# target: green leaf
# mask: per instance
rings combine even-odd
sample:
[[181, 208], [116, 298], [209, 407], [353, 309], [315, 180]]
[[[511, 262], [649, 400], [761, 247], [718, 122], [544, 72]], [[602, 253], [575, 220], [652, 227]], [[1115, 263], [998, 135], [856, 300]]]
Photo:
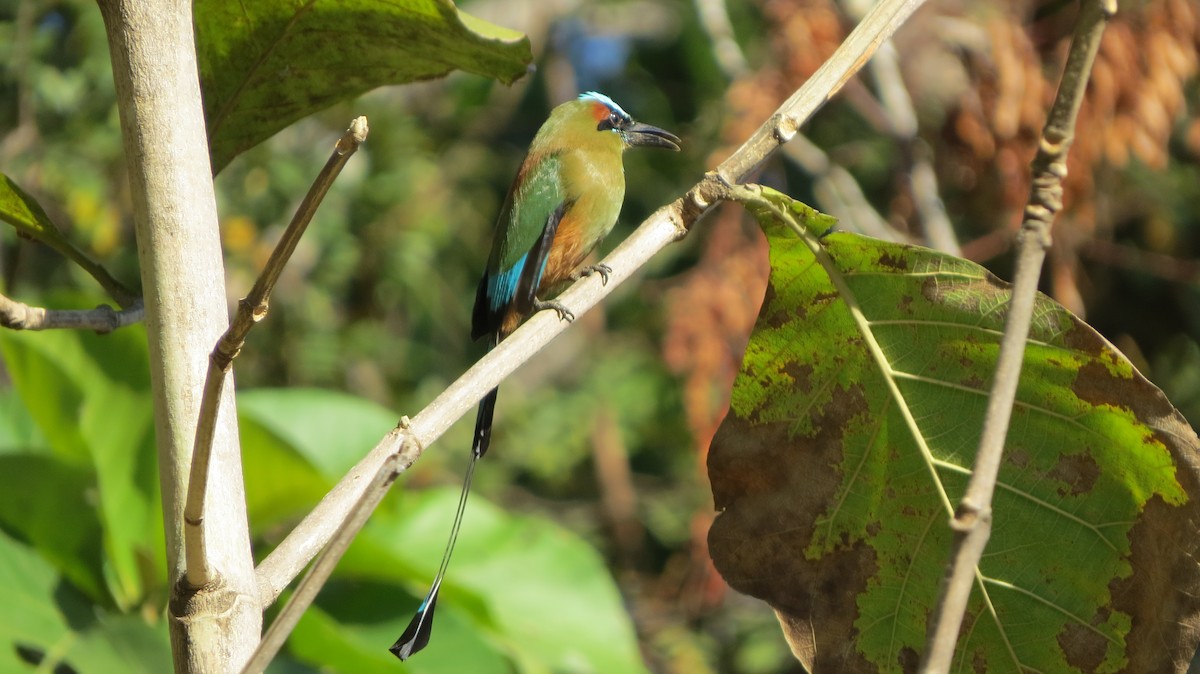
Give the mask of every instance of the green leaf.
[[79, 674], [102, 674], [114, 672], [148, 673], [170, 671], [172, 661], [166, 626], [161, 622], [151, 625], [133, 616], [115, 616], [96, 610], [72, 588], [63, 585], [55, 570], [34, 551], [18, 543], [0, 531], [0, 606], [5, 607], [0, 613], [0, 671], [33, 671], [17, 653], [23, 653], [38, 660], [47, 671], [57, 671], [54, 666], [60, 662]]
[[134, 300], [134, 295], [102, 267], [94, 262], [70, 242], [53, 223], [38, 203], [7, 176], [0, 174], [0, 219], [14, 226], [18, 234], [44, 243], [88, 272], [117, 302], [127, 305]]
[[347, 672], [391, 672], [396, 671], [437, 673], [469, 672], [481, 674], [504, 674], [513, 671], [510, 661], [484, 638], [471, 622], [455, 611], [438, 611], [437, 639], [447, 647], [434, 649], [433, 645], [403, 665], [387, 649], [404, 629], [410, 616], [406, 613], [414, 598], [394, 585], [334, 580], [324, 588], [317, 605], [307, 610], [289, 640], [289, 653], [299, 660], [328, 671]]
[[[453, 663], [460, 642], [452, 630], [441, 631], [457, 619], [507, 653], [517, 664], [517, 672], [646, 672], [640, 659], [636, 637], [610, 573], [594, 549], [568, 531], [546, 521], [509, 515], [475, 495], [469, 503], [455, 555], [436, 610], [438, 623], [429, 646], [413, 662], [427, 657]], [[435, 573], [458, 499], [458, 490], [450, 487], [407, 496], [398, 512], [379, 511], [343, 559], [338, 571], [346, 577], [393, 583], [423, 594]], [[381, 598], [391, 618], [385, 649], [401, 633], [421, 598], [410, 594], [407, 603]], [[475, 671], [452, 668], [440, 671]]]
[[[949, 519], [965, 488], [975, 453], [1007, 309], [1009, 287], [973, 263], [917, 247], [886, 243], [843, 232], [814, 237], [826, 228], [808, 208], [770, 190], [754, 188], [737, 193], [769, 234], [772, 270], [766, 297], [733, 392], [730, 413], [711, 446], [709, 470], [718, 516], [710, 532], [710, 553], [723, 576], [738, 590], [767, 600], [778, 612], [798, 656], [813, 671], [879, 672], [909, 670], [923, 651], [927, 620], [936, 600], [950, 545]], [[990, 672], [1183, 671], [1197, 647], [1197, 552], [1200, 541], [1196, 434], [1157, 389], [1095, 331], [1050, 299], [1039, 295], [995, 497], [994, 526], [958, 641], [956, 668]], [[787, 228], [817, 222], [802, 237]]]
[[53, 563], [75, 586], [84, 592], [94, 601], [103, 605], [109, 602], [103, 574], [103, 547], [101, 539], [101, 526], [89, 498], [95, 493], [94, 477], [88, 472], [52, 456], [40, 455], [0, 454], [0, 526], [34, 545], [42, 556]]
[[[149, 587], [161, 584], [166, 572], [153, 432], [145, 333], [140, 326], [104, 335], [71, 331], [31, 333], [0, 332], [0, 349], [15, 387], [59, 463], [85, 472], [90, 486], [86, 493], [100, 518], [105, 555], [101, 571], [105, 576], [110, 594], [119, 606], [129, 608], [141, 600]], [[16, 490], [58, 489], [31, 479], [13, 486]], [[29, 535], [32, 542], [56, 540], [57, 534]], [[26, 498], [15, 494], [11, 503], [0, 504], [16, 507]], [[70, 565], [65, 568], [74, 580], [82, 577]], [[6, 517], [24, 517], [20, 510], [6, 513]], [[50, 560], [59, 557], [53, 550], [46, 551]]]
[[315, 389], [257, 389], [238, 393], [240, 436], [242, 442], [249, 518], [257, 532], [310, 509], [347, 470], [360, 460], [396, 423], [396, 415], [370, 401], [334, 391]]
[[0, 219], [14, 226], [21, 235], [47, 243], [57, 249], [61, 246], [69, 246], [69, 244], [35, 199], [25, 192], [7, 176], [0, 174]]
[[314, 2], [199, 0], [194, 8], [198, 56], [214, 173], [219, 172], [233, 157], [307, 115], [384, 85], [431, 79], [458, 69], [510, 83], [525, 74], [532, 57], [527, 37], [462, 13], [448, 0], [318, 0]]
[[20, 397], [13, 389], [0, 390], [0, 456], [10, 453], [22, 454], [27, 453], [49, 453], [46, 440], [37, 427]]

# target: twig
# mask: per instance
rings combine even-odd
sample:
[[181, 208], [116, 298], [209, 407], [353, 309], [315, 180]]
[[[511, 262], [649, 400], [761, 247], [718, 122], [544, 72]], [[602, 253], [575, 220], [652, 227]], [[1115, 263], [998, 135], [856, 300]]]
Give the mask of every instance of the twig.
[[194, 443], [184, 515], [184, 542], [187, 565], [186, 580], [193, 588], [203, 587], [212, 579], [205, 551], [204, 511], [207, 492], [210, 461], [218, 407], [226, 378], [251, 328], [267, 315], [270, 295], [279, 276], [332, 183], [368, 134], [366, 117], [357, 117], [340, 139], [326, 164], [313, 183], [248, 295], [240, 301], [237, 313], [229, 328], [217, 343], [210, 356]]
[[[939, 194], [936, 176], [929, 158], [929, 148], [917, 138], [918, 126], [916, 112], [902, 76], [897, 53], [891, 42], [883, 46], [869, 65], [882, 109], [892, 135], [901, 143], [908, 166], [906, 173], [915, 208], [928, 244], [937, 249], [956, 256], [961, 256], [961, 250]], [[863, 0], [844, 0], [848, 10], [853, 14], [861, 16], [870, 5]]]
[[[739, 182], [747, 178], [779, 146], [795, 135], [796, 130], [868, 60], [873, 51], [922, 4], [923, 0], [881, 0], [825, 64], [762, 125], [720, 168], [690, 189], [685, 196], [653, 213], [603, 261], [613, 270], [606, 285], [594, 276], [579, 281], [557, 298], [578, 317], [602, 300], [665, 246], [685, 236], [692, 226], [715, 206], [724, 181]], [[470, 368], [411, 421], [408, 429], [388, 435], [362, 459], [256, 569], [263, 606], [269, 604], [333, 535], [364, 492], [366, 480], [410, 438], [415, 441], [414, 460], [489, 391], [569, 326], [551, 312], [538, 313]]]
[[348, 514], [345, 522], [331, 540], [268, 630], [257, 648], [243, 669], [241, 674], [257, 674], [264, 671], [315, 598], [358, 533], [379, 504], [396, 478], [409, 467], [420, 452], [409, 442], [399, 452], [386, 457], [374, 476]]
[[[796, 135], [801, 124], [809, 118], [846, 84], [847, 80], [857, 73], [874, 53], [917, 8], [924, 4], [924, 0], [884, 0], [874, 6], [829, 59], [781, 106], [767, 123], [763, 125], [729, 158], [718, 167], [717, 172], [727, 182], [734, 185], [753, 173], [773, 151]], [[858, 60], [847, 60], [850, 55]]]
[[725, 0], [695, 0], [702, 26], [711, 41], [717, 63], [729, 79], [737, 79], [748, 71], [747, 62], [741, 49], [736, 41]]
[[[850, 230], [893, 241], [907, 241], [906, 237], [891, 227], [867, 201], [855, 179], [846, 169], [830, 160], [826, 153], [803, 134], [798, 134], [781, 149], [785, 158], [792, 161], [812, 176], [816, 198], [825, 211], [840, 213], [843, 226]], [[735, 41], [726, 3], [722, 0], [695, 0], [702, 25], [712, 44], [718, 65], [729, 80], [734, 81], [746, 75], [748, 68], [745, 57]]]
[[644, 532], [637, 516], [637, 495], [634, 486], [628, 451], [622, 439], [618, 422], [610, 405], [603, 403], [591, 428], [592, 457], [601, 503], [601, 511], [608, 522], [614, 546], [621, 565], [628, 570], [634, 569], [642, 546]]
[[1067, 173], [1066, 160], [1073, 139], [1075, 123], [1098, 46], [1108, 20], [1116, 11], [1116, 0], [1090, 0], [1081, 5], [1078, 22], [1059, 89], [1033, 163], [1033, 183], [1018, 243], [1018, 260], [1009, 308], [977, 455], [970, 482], [950, 524], [954, 532], [950, 564], [927, 634], [926, 647], [920, 671], [929, 674], [948, 673], [971, 588], [979, 575], [978, 564], [989, 537], [992, 523], [991, 504], [1023, 358], [1041, 266], [1050, 243], [1050, 226], [1062, 203], [1062, 182]]
[[143, 321], [144, 309], [140, 300], [123, 310], [116, 310], [105, 304], [89, 310], [58, 310], [33, 307], [0, 295], [0, 326], [16, 330], [78, 329], [92, 330], [98, 333], [107, 333], [115, 329]]
[[1172, 256], [1102, 239], [1092, 239], [1079, 245], [1079, 253], [1097, 262], [1134, 271], [1175, 283], [1200, 286], [1200, 261]]
[[813, 189], [818, 203], [825, 212], [839, 213], [839, 222], [849, 231], [854, 231], [884, 240], [909, 243], [910, 239], [903, 233], [891, 226], [868, 201], [856, 179], [842, 166], [832, 161], [826, 153], [802, 134], [797, 134], [795, 138], [782, 149], [783, 155], [809, 173], [814, 181]]
[[48, 242], [53, 247], [66, 257], [77, 264], [91, 275], [117, 303], [126, 308], [131, 308], [136, 304], [140, 305], [142, 301], [139, 297], [111, 275], [103, 266], [93, 261], [78, 249], [71, 245], [58, 245]]

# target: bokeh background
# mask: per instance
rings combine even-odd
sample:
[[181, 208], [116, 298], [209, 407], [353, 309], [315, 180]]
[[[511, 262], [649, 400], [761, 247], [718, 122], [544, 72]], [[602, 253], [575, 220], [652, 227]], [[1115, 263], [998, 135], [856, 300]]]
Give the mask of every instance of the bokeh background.
[[[536, 69], [509, 88], [463, 73], [432, 82], [382, 89], [304, 120], [236, 159], [217, 178], [230, 305], [245, 293], [337, 137], [356, 114], [370, 118], [371, 136], [334, 185], [273, 296], [269, 319], [256, 329], [237, 364], [238, 392], [283, 387], [342, 391], [400, 415], [416, 413], [483, 352], [467, 338], [475, 286], [488, 254], [494, 217], [527, 144], [552, 106], [589, 89], [608, 93], [637, 119], [671, 130], [685, 140], [683, 153], [633, 152], [626, 157], [627, 200], [607, 251], [654, 209], [676, 198], [731, 152], [830, 55], [865, 9], [857, 0], [635, 0], [520, 2], [460, 2], [462, 9], [530, 36]], [[765, 242], [736, 208], [711, 215], [503, 385], [492, 450], [476, 475], [476, 495], [511, 512], [555, 522], [579, 535], [606, 561], [634, 624], [642, 657], [655, 672], [799, 672], [766, 605], [728, 590], [707, 560], [705, 537], [713, 513], [703, 465], [766, 285]], [[1010, 279], [1012, 243], [1029, 188], [1029, 166], [1066, 51], [1077, 5], [1064, 0], [992, 2], [942, 0], [922, 9], [869, 68], [818, 114], [757, 178], [842, 219], [844, 228], [954, 251]], [[1200, 9], [1192, 0], [1126, 1], [1104, 37], [1072, 150], [1065, 207], [1056, 224], [1042, 289], [1091, 323], [1159, 385], [1194, 425], [1200, 420], [1200, 91], [1197, 85]], [[103, 25], [95, 5], [81, 0], [0, 2], [0, 169], [33, 195], [78, 245], [132, 287], [139, 281], [130, 205]], [[94, 282], [55, 254], [0, 229], [0, 277], [5, 294], [33, 305], [80, 307], [106, 301]], [[403, 492], [457, 488], [469, 447], [469, 419], [448, 432], [403, 478]], [[38, 442], [20, 401], [4, 383], [5, 444]], [[257, 549], [269, 549], [304, 511], [297, 502], [254, 524]], [[137, 608], [152, 618], [166, 594], [147, 587]], [[0, 518], [4, 530], [20, 538], [20, 526]], [[439, 548], [445, 531], [434, 530], [429, 546]], [[411, 606], [395, 609], [402, 625]]]

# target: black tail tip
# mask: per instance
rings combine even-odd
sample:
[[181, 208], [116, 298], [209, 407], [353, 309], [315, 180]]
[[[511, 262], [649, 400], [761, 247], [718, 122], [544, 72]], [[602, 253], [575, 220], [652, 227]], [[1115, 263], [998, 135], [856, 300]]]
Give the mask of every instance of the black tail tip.
[[388, 650], [403, 662], [427, 646], [431, 636], [436, 599], [436, 595], [420, 607], [401, 636], [397, 640]]

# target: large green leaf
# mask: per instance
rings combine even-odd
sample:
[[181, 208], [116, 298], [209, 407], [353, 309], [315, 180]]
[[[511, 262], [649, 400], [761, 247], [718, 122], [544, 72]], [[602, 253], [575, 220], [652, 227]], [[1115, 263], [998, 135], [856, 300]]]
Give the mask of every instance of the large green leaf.
[[[469, 504], [457, 550], [441, 594], [433, 640], [412, 662], [427, 658], [448, 668], [435, 671], [466, 671], [452, 665], [460, 661], [458, 631], [464, 629], [480, 634], [515, 661], [516, 672], [645, 672], [630, 621], [608, 570], [593, 548], [569, 532], [545, 521], [509, 515], [475, 496]], [[406, 496], [397, 512], [379, 511], [338, 567], [344, 577], [390, 583], [422, 593], [435, 573], [458, 499], [458, 489], [447, 488]], [[379, 602], [386, 606], [388, 636], [379, 643], [385, 649], [400, 634], [420, 599], [412, 595], [405, 603], [379, 594]]]
[[[105, 335], [73, 331], [0, 333], [0, 349], [15, 388], [51, 449], [54, 461], [62, 463], [61, 471], [33, 474], [11, 487], [17, 491], [0, 504], [17, 510], [5, 513], [4, 519], [25, 517], [22, 504], [40, 503], [44, 496], [20, 494], [24, 490], [54, 492], [65, 485], [53, 483], [53, 478], [74, 475], [69, 484], [85, 481], [88, 487], [84, 494], [98, 515], [105, 558], [97, 571], [103, 574], [111, 598], [120, 606], [128, 608], [141, 600], [150, 587], [161, 584], [165, 571], [146, 348], [144, 330], [139, 326]], [[72, 546], [87, 546], [88, 534], [65, 538], [60, 532], [32, 530], [28, 527], [63, 527], [63, 522], [47, 517], [24, 522], [24, 535], [34, 543], [47, 542], [47, 559], [57, 559]], [[64, 571], [85, 590], [93, 589], [76, 567], [90, 560], [85, 555], [64, 566]], [[88, 527], [87, 518], [80, 518], [69, 526]]]
[[232, 158], [304, 116], [378, 87], [434, 78], [458, 69], [510, 83], [525, 74], [532, 57], [528, 39], [518, 33], [475, 18], [459, 11], [450, 0], [341, 0], [240, 2], [233, 0], [197, 0], [194, 11], [199, 65], [214, 173], [220, 171]]
[[369, 400], [334, 391], [315, 389], [255, 389], [238, 393], [238, 407], [249, 517], [253, 528], [260, 532], [289, 518], [301, 515], [313, 506], [344, 473], [360, 459], [396, 424], [397, 416]]
[[104, 674], [110, 672], [146, 673], [171, 671], [171, 655], [165, 623], [149, 624], [134, 616], [113, 616], [95, 609], [70, 587], [64, 585], [54, 569], [34, 551], [16, 542], [0, 530], [0, 606], [5, 607], [0, 613], [0, 671], [9, 672], [33, 671], [28, 661], [40, 662], [47, 671], [61, 671], [54, 667], [60, 663], [81, 674]]
[[[947, 559], [950, 537], [947, 521], [964, 490], [978, 440], [1009, 297], [1009, 287], [973, 263], [917, 247], [886, 243], [847, 233], [827, 233], [829, 220], [777, 193], [755, 188], [738, 192], [767, 232], [771, 247], [771, 281], [734, 390], [730, 413], [713, 442], [708, 467], [719, 515], [710, 532], [711, 553], [720, 571], [734, 588], [765, 599], [778, 611], [797, 655], [816, 672], [914, 671]], [[1200, 544], [1196, 434], [1164, 397], [1111, 344], [1059, 305], [1039, 295], [994, 503], [994, 527], [959, 639], [956, 668], [992, 672], [1184, 671], [1196, 647], [1200, 608], [1196, 553]], [[790, 220], [810, 227], [802, 238], [783, 225]]]
[[307, 611], [294, 631], [289, 643], [289, 653], [299, 660], [328, 671], [353, 673], [386, 672], [437, 673], [470, 672], [477, 674], [505, 674], [513, 671], [509, 660], [492, 645], [470, 620], [455, 611], [438, 611], [437, 639], [448, 646], [436, 649], [431, 647], [402, 666], [387, 649], [404, 628], [413, 598], [395, 585], [334, 580], [324, 590], [318, 604]]
[[[458, 550], [439, 605], [437, 627], [432, 645], [407, 664], [412, 672], [511, 671], [514, 661], [519, 671], [643, 672], [633, 630], [612, 579], [597, 553], [585, 542], [548, 522], [507, 515], [476, 496], [470, 504]], [[310, 665], [344, 672], [388, 671], [400, 666], [386, 649], [403, 630], [420, 597], [414, 596], [433, 578], [457, 502], [457, 488], [404, 496], [398, 508], [392, 500], [379, 509], [338, 566], [338, 574], [294, 632], [288, 649], [294, 657]], [[239, 410], [246, 463], [246, 481], [251, 513], [268, 518], [259, 528], [308, 506], [396, 424], [395, 414], [367, 401], [327, 390], [263, 390], [239, 392]]]
[[94, 601], [102, 605], [110, 603], [102, 571], [104, 567], [101, 525], [92, 505], [92, 494], [95, 490], [94, 475], [57, 457], [46, 455], [7, 453], [0, 455], [0, 526], [29, 542], [68, 579]]

